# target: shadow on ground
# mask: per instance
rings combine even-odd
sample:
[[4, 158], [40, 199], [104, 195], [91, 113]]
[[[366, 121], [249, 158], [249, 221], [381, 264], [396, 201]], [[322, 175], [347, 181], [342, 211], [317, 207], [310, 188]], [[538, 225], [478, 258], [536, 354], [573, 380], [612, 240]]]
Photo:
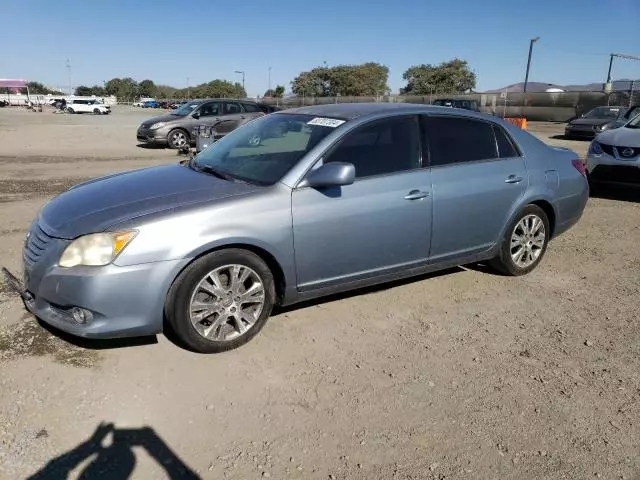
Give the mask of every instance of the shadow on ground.
[[164, 150], [166, 147], [162, 145], [154, 144], [149, 144], [142, 143], [135, 145], [139, 148], [151, 150]]
[[[137, 474], [134, 478], [136, 463], [136, 456], [133, 447], [142, 447], [149, 455], [165, 472], [169, 479], [200, 479], [201, 477], [181, 460], [152, 428], [146, 427], [135, 429], [123, 429], [117, 428], [112, 424], [101, 423], [89, 438], [71, 450], [51, 460], [40, 470], [27, 480], [63, 480], [74, 478], [85, 480], [98, 479], [110, 479], [115, 480], [135, 478], [140, 478]], [[76, 468], [81, 471], [75, 473]]]
[[589, 195], [593, 198], [598, 198], [635, 203], [640, 203], [640, 185], [636, 186], [624, 185], [603, 184], [593, 186]]

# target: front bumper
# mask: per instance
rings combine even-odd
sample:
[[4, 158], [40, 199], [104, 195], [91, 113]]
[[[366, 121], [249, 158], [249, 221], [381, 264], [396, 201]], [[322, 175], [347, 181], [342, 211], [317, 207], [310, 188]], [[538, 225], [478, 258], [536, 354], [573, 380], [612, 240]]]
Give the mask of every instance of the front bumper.
[[591, 126], [583, 126], [585, 127], [577, 126], [572, 127], [565, 127], [565, 137], [572, 138], [576, 138], [593, 139], [600, 131], [595, 129]]
[[[113, 338], [150, 335], [160, 333], [163, 327], [163, 311], [166, 294], [174, 278], [186, 264], [188, 260], [175, 260], [122, 267], [115, 265], [100, 267], [85, 267], [63, 268], [53, 265], [45, 268], [45, 273], [41, 276], [31, 274], [29, 267], [25, 269], [25, 283], [20, 282], [15, 276], [4, 274], [5, 282], [11, 290], [20, 295], [27, 310], [44, 322], [73, 335], [88, 338]], [[74, 308], [89, 312], [87, 323], [78, 323], [73, 314]]]
[[154, 130], [142, 128], [137, 129], [137, 135], [136, 137], [139, 142], [158, 145], [167, 145], [167, 138], [166, 133], [160, 133], [159, 130]]
[[589, 153], [587, 157], [587, 170], [590, 182], [595, 183], [612, 183], [636, 185], [640, 185], [640, 156], [636, 156], [634, 159], [622, 160], [608, 154], [604, 153], [597, 155]]

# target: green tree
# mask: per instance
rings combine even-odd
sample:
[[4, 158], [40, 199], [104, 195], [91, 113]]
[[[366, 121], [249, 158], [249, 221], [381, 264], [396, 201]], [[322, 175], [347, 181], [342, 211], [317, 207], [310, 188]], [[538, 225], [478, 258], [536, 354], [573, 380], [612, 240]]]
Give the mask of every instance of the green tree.
[[156, 85], [155, 89], [157, 94], [155, 94], [157, 98], [162, 99], [176, 98], [177, 96], [178, 89], [174, 87], [166, 85]]
[[138, 95], [141, 97], [155, 97], [157, 93], [157, 89], [155, 84], [152, 80], [146, 79], [138, 83]]
[[93, 95], [103, 97], [101, 96], [105, 96], [105, 88], [95, 85], [92, 87], [82, 86], [78, 86], [75, 90], [75, 95], [80, 96], [91, 96]]
[[[216, 79], [190, 88], [190, 94], [192, 98], [242, 98], [246, 97], [246, 93], [241, 84], [237, 82], [233, 83], [225, 80]], [[176, 92], [181, 98], [186, 98], [188, 89], [182, 89]]]
[[456, 58], [448, 62], [444, 62], [438, 65], [425, 64], [413, 66], [406, 70], [403, 75], [403, 78], [407, 83], [406, 87], [402, 88], [400, 93], [406, 95], [427, 95], [438, 92], [443, 93], [463, 93], [476, 87], [476, 76], [474, 72], [470, 70], [467, 62]]
[[285, 87], [281, 85], [276, 85], [275, 89], [271, 89], [267, 90], [264, 94], [264, 97], [281, 98], [283, 97], [285, 91]]
[[389, 71], [387, 67], [377, 63], [371, 62], [365, 64], [355, 65], [340, 65], [333, 67], [316, 67], [310, 71], [299, 74], [291, 83], [293, 93], [299, 96], [334, 96], [338, 95], [347, 96], [374, 96], [387, 94], [390, 90], [387, 84]]
[[27, 86], [30, 94], [44, 94], [42, 95], [51, 94], [61, 94], [61, 92], [47, 88], [41, 83], [32, 81], [27, 83]]
[[138, 90], [138, 85], [136, 81], [129, 77], [125, 78], [114, 78], [106, 82], [105, 88], [107, 95], [115, 95], [119, 101], [129, 101], [135, 98]]

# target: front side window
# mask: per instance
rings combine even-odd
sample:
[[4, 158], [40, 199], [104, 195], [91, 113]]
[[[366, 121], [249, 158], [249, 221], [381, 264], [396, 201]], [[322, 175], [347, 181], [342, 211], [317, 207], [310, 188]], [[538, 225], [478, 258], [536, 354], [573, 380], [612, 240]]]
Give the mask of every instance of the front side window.
[[337, 119], [319, 119], [311, 115], [277, 114], [260, 117], [231, 132], [196, 156], [193, 163], [194, 169], [235, 180], [264, 185], [270, 185], [276, 183], [316, 145], [345, 121]]
[[423, 134], [429, 149], [429, 160], [431, 166], [438, 166], [484, 160], [493, 159], [498, 157], [495, 137], [491, 123], [463, 117], [445, 116], [441, 117], [425, 117]]
[[361, 178], [411, 170], [420, 168], [420, 152], [417, 119], [411, 115], [407, 117], [394, 117], [376, 121], [362, 126], [347, 134], [332, 152], [325, 158], [324, 162], [345, 162], [354, 164], [357, 178]]

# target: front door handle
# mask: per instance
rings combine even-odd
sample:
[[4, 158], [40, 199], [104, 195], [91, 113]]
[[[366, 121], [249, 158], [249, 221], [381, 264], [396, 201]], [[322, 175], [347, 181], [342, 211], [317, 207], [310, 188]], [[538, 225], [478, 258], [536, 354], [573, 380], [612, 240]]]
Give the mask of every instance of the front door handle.
[[505, 180], [505, 183], [513, 184], [520, 183], [523, 179], [523, 177], [512, 174], [513, 175], [509, 175]]
[[413, 190], [408, 193], [408, 194], [404, 196], [404, 199], [409, 200], [415, 200], [425, 198], [429, 196], [429, 192], [417, 190]]

